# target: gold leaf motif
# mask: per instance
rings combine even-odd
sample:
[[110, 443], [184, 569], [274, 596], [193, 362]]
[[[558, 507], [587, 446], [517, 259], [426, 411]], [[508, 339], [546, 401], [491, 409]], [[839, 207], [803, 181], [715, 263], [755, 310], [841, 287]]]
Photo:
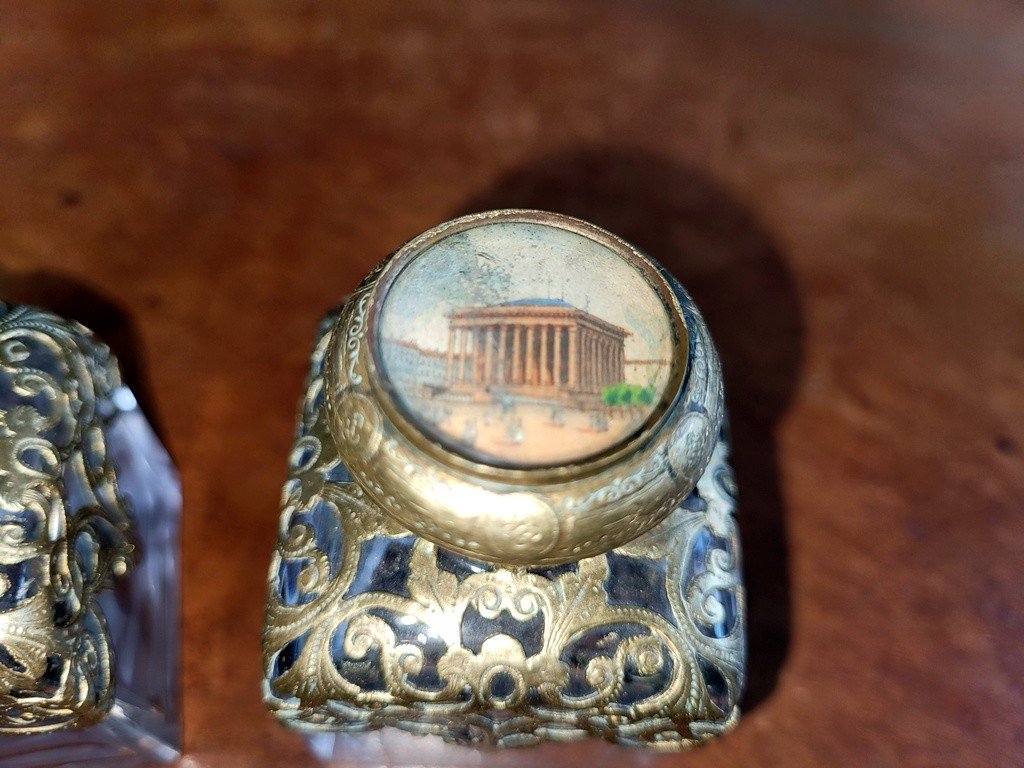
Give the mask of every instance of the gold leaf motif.
[[421, 539], [416, 541], [410, 559], [410, 574], [407, 584], [411, 598], [430, 611], [442, 612], [454, 608], [459, 590], [458, 581], [454, 575], [438, 568], [436, 562], [436, 546]]

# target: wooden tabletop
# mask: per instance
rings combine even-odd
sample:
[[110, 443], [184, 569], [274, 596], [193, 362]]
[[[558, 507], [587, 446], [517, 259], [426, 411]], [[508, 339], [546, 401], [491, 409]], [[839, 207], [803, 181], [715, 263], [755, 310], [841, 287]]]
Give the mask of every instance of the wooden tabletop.
[[701, 766], [1012, 766], [1024, 761], [1024, 471], [1024, 19], [1009, 1], [981, 0], [939, 13], [940, 3], [768, 2], [737, 0], [711, 5], [587, 1], [513, 4], [239, 2], [4, 3], [0, 38], [0, 295], [49, 307], [90, 324], [113, 345], [182, 472], [184, 487], [184, 723], [188, 766], [312, 766], [302, 740], [275, 725], [261, 705], [259, 653], [265, 583], [296, 408], [316, 321], [384, 255], [425, 228], [464, 212], [515, 205], [579, 215], [627, 237], [665, 263], [694, 294], [721, 349], [734, 430], [750, 613], [750, 685], [738, 731], [697, 753], [658, 759], [594, 742], [521, 752], [522, 764], [603, 762]]

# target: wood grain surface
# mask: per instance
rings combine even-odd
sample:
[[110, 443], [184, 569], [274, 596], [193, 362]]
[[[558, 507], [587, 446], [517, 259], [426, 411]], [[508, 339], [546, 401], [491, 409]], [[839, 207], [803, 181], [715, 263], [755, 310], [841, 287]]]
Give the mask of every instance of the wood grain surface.
[[0, 10], [0, 295], [49, 307], [90, 324], [113, 345], [182, 471], [184, 487], [184, 767], [312, 766], [302, 740], [274, 724], [259, 700], [259, 651], [265, 581], [297, 403], [315, 323], [376, 261], [413, 235], [458, 213], [505, 206], [540, 207], [582, 216], [635, 241], [668, 266], [695, 295], [722, 352], [733, 422], [750, 610], [750, 689], [738, 731], [697, 753], [656, 758], [594, 742], [520, 753], [522, 765], [611, 762], [663, 766], [1015, 766], [1024, 762], [1024, 418], [1024, 13], [1013, 2], [733, 2], [367, 3], [240, 2], [5, 2]]

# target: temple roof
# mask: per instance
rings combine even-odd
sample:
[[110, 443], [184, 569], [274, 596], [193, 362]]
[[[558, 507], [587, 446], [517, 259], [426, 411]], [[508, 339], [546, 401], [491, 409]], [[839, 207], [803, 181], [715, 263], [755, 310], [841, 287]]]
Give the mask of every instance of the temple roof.
[[563, 299], [532, 297], [503, 302], [485, 306], [455, 307], [448, 316], [453, 323], [462, 323], [476, 325], [504, 321], [510, 318], [541, 321], [546, 318], [564, 321], [571, 318], [578, 322], [585, 322], [609, 332], [626, 338], [631, 335], [630, 331], [605, 320], [573, 305]]
[[525, 298], [500, 303], [491, 306], [545, 306], [554, 307], [575, 308], [563, 299], [548, 298]]

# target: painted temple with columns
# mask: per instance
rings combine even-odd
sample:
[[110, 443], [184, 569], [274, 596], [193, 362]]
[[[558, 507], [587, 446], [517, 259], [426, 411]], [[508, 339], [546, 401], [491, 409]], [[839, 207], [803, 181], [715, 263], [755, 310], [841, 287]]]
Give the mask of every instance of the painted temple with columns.
[[596, 403], [605, 387], [622, 382], [625, 377], [625, 339], [630, 335], [627, 330], [603, 320], [560, 299], [519, 299], [490, 306], [457, 308], [450, 314], [445, 386], [451, 393], [468, 395], [475, 400], [485, 400], [496, 391], [539, 400], [580, 404]]

